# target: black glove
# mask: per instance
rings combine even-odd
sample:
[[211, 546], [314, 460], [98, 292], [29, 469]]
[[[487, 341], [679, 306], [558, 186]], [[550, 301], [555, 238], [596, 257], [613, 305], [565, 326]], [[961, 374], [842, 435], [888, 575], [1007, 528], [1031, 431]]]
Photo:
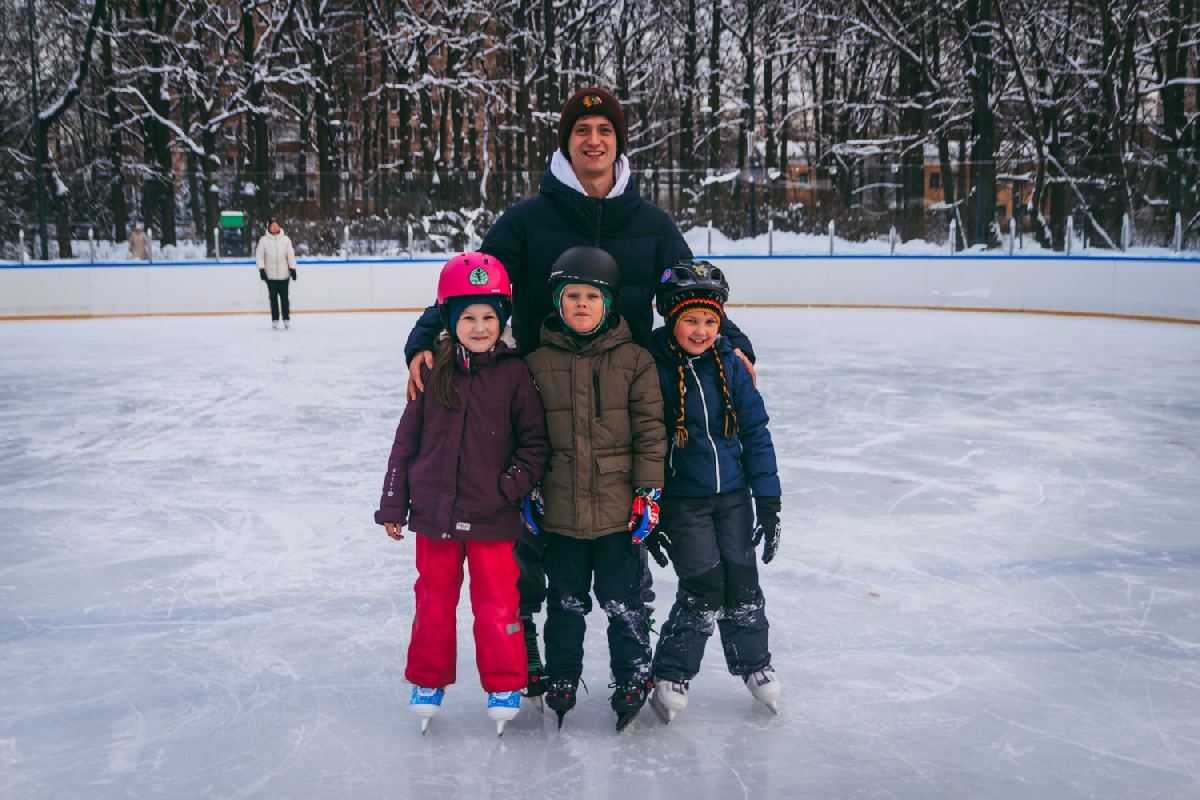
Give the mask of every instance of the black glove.
[[297, 271], [293, 268], [289, 268], [290, 277], [293, 281], [297, 280]]
[[660, 528], [656, 528], [643, 540], [646, 547], [656, 562], [661, 567], [666, 567], [668, 564], [668, 558], [666, 550], [670, 548], [672, 544], [665, 531]]
[[263, 281], [267, 281], [267, 277], [265, 269], [261, 268], [259, 270], [260, 279]]
[[758, 524], [752, 540], [752, 545], [757, 546], [765, 537], [766, 541], [763, 549], [762, 560], [764, 564], [770, 563], [776, 555], [780, 544], [781, 524], [779, 518], [779, 514], [781, 510], [781, 497], [755, 497], [755, 507]]

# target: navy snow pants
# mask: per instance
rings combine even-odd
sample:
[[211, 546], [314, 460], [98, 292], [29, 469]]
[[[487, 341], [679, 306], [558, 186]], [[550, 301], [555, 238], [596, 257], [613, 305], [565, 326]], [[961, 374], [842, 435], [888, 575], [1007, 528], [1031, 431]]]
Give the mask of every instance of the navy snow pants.
[[546, 539], [544, 565], [548, 580], [547, 615], [544, 631], [546, 650], [546, 671], [550, 678], [578, 675], [582, 673], [586, 624], [584, 616], [592, 610], [591, 592], [592, 588], [608, 619], [607, 630], [611, 670], [617, 681], [648, 680], [651, 675], [652, 652], [650, 647], [648, 613], [640, 596], [645, 567], [639, 552], [645, 546], [633, 543], [626, 532], [613, 533], [589, 541], [542, 531]]
[[702, 498], [663, 497], [660, 522], [672, 544], [667, 552], [680, 581], [675, 603], [661, 631], [654, 660], [654, 678], [676, 682], [690, 681], [698, 673], [705, 648], [716, 624], [719, 630], [729, 672], [743, 677], [769, 664], [768, 624], [756, 566], [756, 553], [752, 545], [754, 513], [749, 488]]

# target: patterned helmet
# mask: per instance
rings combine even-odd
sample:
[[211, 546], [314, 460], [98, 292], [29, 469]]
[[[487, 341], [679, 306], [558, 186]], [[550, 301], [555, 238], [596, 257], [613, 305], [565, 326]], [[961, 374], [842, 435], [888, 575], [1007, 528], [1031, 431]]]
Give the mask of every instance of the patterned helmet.
[[702, 298], [714, 300], [722, 306], [727, 302], [729, 294], [729, 285], [722, 271], [707, 261], [696, 259], [681, 261], [663, 272], [656, 291], [656, 305], [659, 312], [664, 318], [670, 313], [671, 309], [683, 301], [695, 298]]

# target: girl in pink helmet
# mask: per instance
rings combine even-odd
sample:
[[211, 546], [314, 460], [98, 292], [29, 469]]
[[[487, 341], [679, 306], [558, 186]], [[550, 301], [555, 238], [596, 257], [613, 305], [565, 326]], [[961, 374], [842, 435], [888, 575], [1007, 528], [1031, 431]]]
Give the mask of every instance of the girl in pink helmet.
[[442, 269], [438, 289], [438, 303], [444, 330], [438, 338], [433, 365], [423, 376], [428, 388], [407, 406], [398, 425], [375, 521], [395, 540], [402, 540], [404, 525], [416, 534], [417, 570], [415, 613], [405, 675], [413, 685], [410, 707], [421, 718], [423, 732], [439, 709], [447, 686], [455, 682], [456, 642], [455, 612], [464, 575], [464, 558], [469, 569], [477, 664], [483, 688], [488, 694], [488, 712], [500, 732], [519, 711], [520, 692], [528, 683], [526, 652], [518, 609], [518, 568], [512, 550], [521, 533], [520, 504], [541, 478], [550, 454], [542, 403], [532, 378], [506, 326], [511, 308], [511, 288], [506, 270], [496, 258], [479, 252], [453, 257]]

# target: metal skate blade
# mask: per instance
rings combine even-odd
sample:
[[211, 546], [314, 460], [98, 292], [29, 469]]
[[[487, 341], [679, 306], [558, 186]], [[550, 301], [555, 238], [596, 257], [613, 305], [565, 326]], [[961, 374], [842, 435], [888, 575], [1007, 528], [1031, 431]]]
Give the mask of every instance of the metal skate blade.
[[498, 720], [496, 721], [498, 737], [503, 737], [505, 729], [507, 722], [506, 720]]
[[619, 714], [616, 726], [617, 733], [623, 732], [638, 716], [638, 711], [631, 714]]
[[778, 710], [776, 700], [766, 704], [769, 709], [776, 715], [778, 715]]
[[650, 705], [664, 724], [669, 724], [673, 719], [676, 712], [665, 708], [652, 696]]
[[421, 728], [423, 737], [427, 733], [431, 720], [431, 718], [421, 718]]
[[563, 725], [563, 721], [566, 713], [566, 711], [556, 711], [558, 718], [558, 729], [561, 730]]

